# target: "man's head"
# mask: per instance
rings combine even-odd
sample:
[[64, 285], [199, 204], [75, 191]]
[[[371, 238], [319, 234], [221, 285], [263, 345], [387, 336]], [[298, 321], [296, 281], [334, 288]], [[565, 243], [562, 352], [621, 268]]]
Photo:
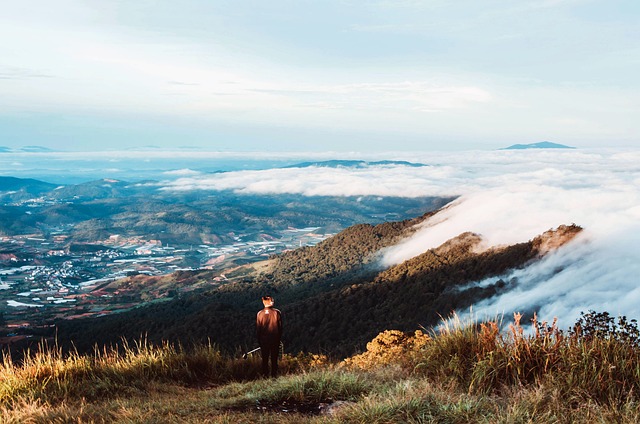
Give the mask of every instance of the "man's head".
[[262, 301], [264, 306], [266, 307], [270, 307], [274, 305], [274, 300], [271, 295], [267, 295], [262, 297]]

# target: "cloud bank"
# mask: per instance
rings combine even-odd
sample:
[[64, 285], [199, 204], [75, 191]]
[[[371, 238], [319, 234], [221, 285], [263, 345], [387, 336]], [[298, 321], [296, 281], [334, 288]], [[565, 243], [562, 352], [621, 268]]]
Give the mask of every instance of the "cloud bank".
[[234, 190], [241, 193], [322, 195], [433, 196], [461, 196], [445, 210], [423, 225], [413, 237], [384, 252], [383, 261], [388, 265], [399, 263], [466, 231], [481, 233], [488, 247], [526, 241], [557, 225], [575, 223], [585, 228], [584, 235], [537, 264], [503, 277], [517, 282], [508, 292], [476, 305], [475, 314], [492, 316], [535, 308], [541, 317], [548, 319], [557, 316], [563, 326], [571, 325], [582, 311], [593, 309], [640, 318], [640, 156], [640, 151], [529, 150], [520, 152], [510, 151], [396, 155], [393, 159], [425, 163], [431, 166], [416, 168], [393, 165], [362, 168], [292, 168], [234, 172], [178, 179], [164, 183], [164, 190]]

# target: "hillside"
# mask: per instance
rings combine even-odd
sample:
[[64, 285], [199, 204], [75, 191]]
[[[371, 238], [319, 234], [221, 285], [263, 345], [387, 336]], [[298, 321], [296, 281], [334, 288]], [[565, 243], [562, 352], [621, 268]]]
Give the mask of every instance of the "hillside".
[[[467, 233], [394, 267], [382, 270], [376, 259], [376, 253], [412, 233], [416, 224], [430, 217], [426, 215], [416, 219], [375, 225], [356, 225], [313, 247], [304, 247], [273, 258], [267, 262], [242, 266], [213, 273], [209, 271], [181, 272], [175, 284], [181, 279], [189, 279], [191, 284], [200, 280], [202, 289], [120, 314], [93, 319], [57, 322], [58, 340], [63, 344], [71, 342], [81, 351], [92, 350], [94, 343], [111, 344], [123, 337], [134, 340], [143, 334], [157, 344], [163, 340], [178, 341], [186, 345], [211, 340], [227, 351], [254, 345], [254, 316], [260, 305], [259, 299], [266, 291], [274, 295], [286, 321], [285, 342], [288, 351], [321, 351], [340, 356], [345, 356], [363, 349], [366, 342], [383, 330], [390, 328], [408, 330], [420, 326], [429, 327], [453, 310], [466, 307], [503, 289], [506, 284], [498, 277], [508, 270], [525, 266], [548, 251], [547, 246], [559, 246], [572, 239], [581, 229], [575, 226], [561, 227], [527, 242], [478, 252], [479, 236]], [[470, 289], [460, 292], [455, 288], [496, 276], [496, 283], [488, 287]], [[226, 281], [213, 284], [213, 277], [223, 274]], [[138, 275], [136, 284], [144, 285], [145, 277]]]
[[26, 179], [4, 176], [0, 176], [0, 201], [24, 199], [37, 197], [45, 193], [52, 192], [57, 186], [54, 184], [34, 179]]
[[[61, 321], [57, 323], [59, 341], [73, 340], [78, 349], [91, 349], [94, 342], [109, 344], [120, 339], [120, 335], [134, 340], [145, 332], [151, 341], [178, 340], [186, 344], [210, 339], [229, 349], [253, 343], [253, 330], [252, 326], [256, 305], [265, 291], [271, 291], [278, 299], [278, 304], [289, 303], [315, 296], [347, 285], [372, 279], [378, 270], [373, 263], [373, 254], [382, 248], [395, 243], [412, 232], [412, 226], [431, 215], [427, 214], [419, 218], [375, 225], [361, 224], [349, 228], [313, 247], [305, 247], [287, 252], [264, 263], [251, 264], [227, 270], [218, 271], [217, 275], [224, 274], [227, 280], [225, 284], [193, 293], [186, 293], [170, 301], [137, 308], [126, 313], [92, 320]], [[175, 275], [175, 288], [185, 282], [202, 281], [202, 285], [210, 286], [215, 275], [208, 271], [181, 271]], [[153, 278], [137, 276], [138, 285]], [[125, 285], [131, 278], [120, 283]]]

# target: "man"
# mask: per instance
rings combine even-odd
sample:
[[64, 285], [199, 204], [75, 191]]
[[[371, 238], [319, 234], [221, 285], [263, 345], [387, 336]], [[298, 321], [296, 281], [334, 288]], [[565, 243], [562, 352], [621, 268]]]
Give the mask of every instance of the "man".
[[256, 322], [258, 343], [261, 349], [262, 361], [262, 371], [265, 376], [269, 374], [269, 358], [271, 361], [271, 376], [276, 378], [278, 370], [278, 356], [282, 333], [282, 323], [281, 312], [277, 309], [273, 308], [274, 302], [273, 298], [267, 295], [262, 297], [264, 308], [258, 312]]

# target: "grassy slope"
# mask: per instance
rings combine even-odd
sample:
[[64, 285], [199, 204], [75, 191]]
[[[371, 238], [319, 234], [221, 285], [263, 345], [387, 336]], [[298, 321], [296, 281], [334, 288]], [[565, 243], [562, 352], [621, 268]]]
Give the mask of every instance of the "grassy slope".
[[[257, 377], [258, 358], [243, 360], [222, 355], [213, 346], [205, 345], [189, 353], [171, 346], [154, 347], [144, 343], [124, 348], [124, 352], [107, 351], [88, 356], [76, 355], [64, 356], [56, 349], [45, 350], [22, 365], [13, 364], [6, 357], [0, 372], [0, 421], [9, 423], [38, 422], [131, 422], [139, 423], [208, 422], [231, 423], [244, 422], [387, 423], [391, 422], [496, 423], [541, 422], [548, 423], [637, 422], [640, 418], [640, 348], [637, 332], [618, 327], [604, 332], [562, 332], [552, 323], [533, 321], [534, 334], [525, 335], [517, 317], [506, 331], [498, 332], [497, 322], [469, 323], [449, 322], [440, 332], [427, 335], [417, 331], [414, 335], [393, 331], [383, 332], [368, 344], [367, 351], [340, 363], [330, 363], [318, 356], [285, 356], [282, 362], [284, 375], [274, 380]], [[339, 406], [330, 414], [317, 414], [328, 405]]]

